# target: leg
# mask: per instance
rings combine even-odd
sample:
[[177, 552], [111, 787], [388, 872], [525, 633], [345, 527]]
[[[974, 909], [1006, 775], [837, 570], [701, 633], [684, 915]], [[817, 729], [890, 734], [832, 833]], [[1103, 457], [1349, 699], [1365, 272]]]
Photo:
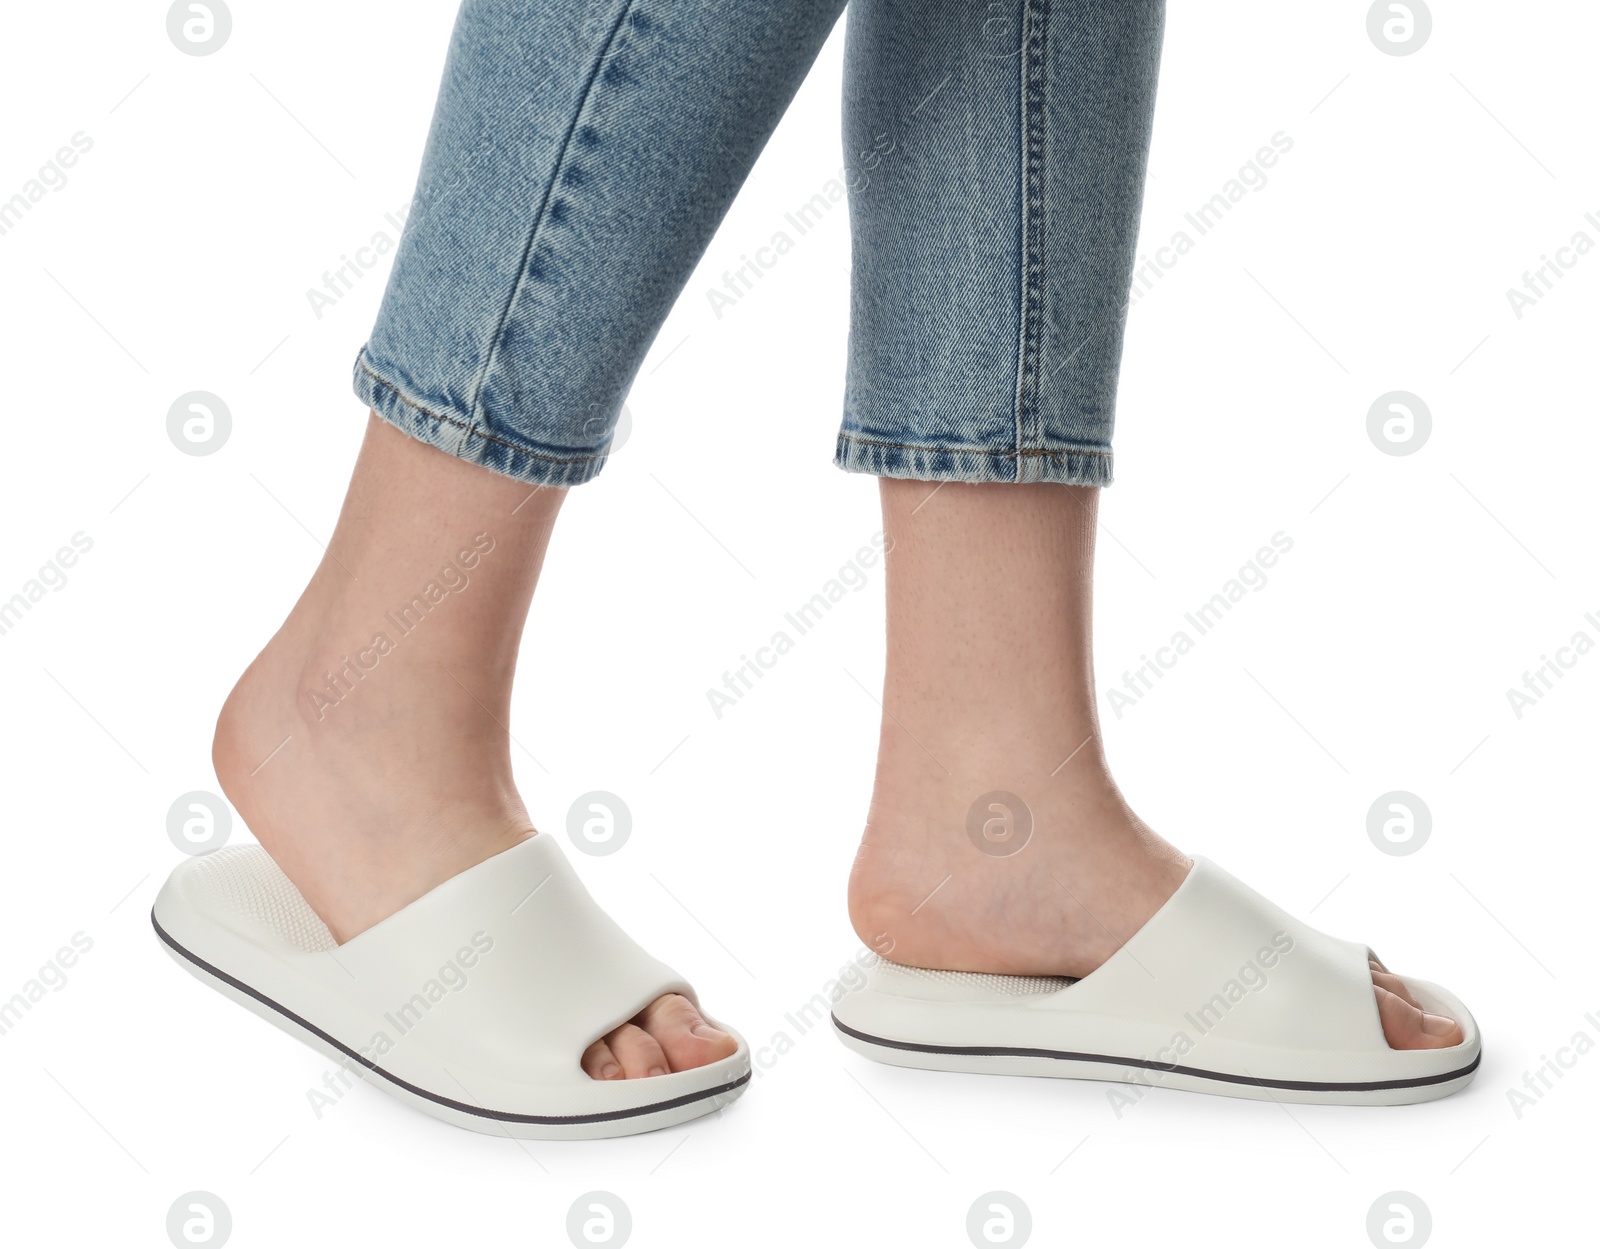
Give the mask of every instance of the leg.
[[[1191, 862], [1138, 818], [1116, 787], [1102, 749], [1093, 686], [1090, 605], [1098, 490], [1077, 486], [948, 484], [884, 479], [881, 488], [887, 546], [888, 648], [879, 757], [873, 802], [850, 886], [850, 917], [863, 942], [901, 963], [947, 970], [1082, 977], [1097, 968], [1146, 922], [1183, 882]], [[1373, 977], [1386, 1037], [1395, 1048], [1448, 1046], [1461, 1040], [1454, 1021], [1423, 1012], [1396, 977], [1374, 966]], [[1014, 793], [1031, 813], [1032, 833], [1024, 852], [1004, 856], [979, 853], [967, 834], [969, 811], [981, 794]]]
[[[979, 9], [953, 0], [910, 6], [863, 0], [851, 4], [846, 89], [846, 147], [873, 172], [850, 187], [855, 251], [848, 395], [836, 462], [843, 468], [880, 475], [888, 555], [888, 659], [876, 791], [850, 888], [850, 914], [861, 939], [896, 961], [934, 969], [1078, 977], [1102, 965], [1175, 893], [1191, 862], [1137, 819], [1113, 783], [1099, 743], [1089, 622], [1097, 488], [1109, 483], [1115, 392], [1159, 58], [1162, 0], [1020, 0]], [[1462, 1039], [1454, 1021], [1424, 1012], [1398, 980], [1374, 963], [1371, 971], [1385, 1033], [1393, 1048], [1447, 1047]], [[980, 854], [966, 834], [970, 807], [992, 790], [1014, 793], [1033, 811], [1033, 841], [1015, 857]]]
[[[232, 804], [337, 938], [347, 941], [462, 871], [535, 834], [513, 779], [508, 727], [512, 678], [522, 628], [565, 489], [520, 483], [443, 454], [372, 417], [344, 507], [325, 557], [288, 619], [239, 681], [220, 715], [214, 746], [215, 769]], [[668, 995], [583, 1054], [584, 1067], [595, 1078], [632, 1078], [698, 1066], [731, 1054], [734, 1039], [706, 1023], [687, 997]], [[441, 602], [428, 602], [430, 582], [447, 591]]]
[[[1104, 961], [1165, 901], [1187, 874], [1190, 862], [1140, 821], [1119, 794], [1100, 748], [1090, 638], [1096, 490], [1054, 485], [943, 485], [885, 479], [881, 485], [887, 555], [888, 643], [883, 719], [874, 800], [850, 889], [855, 927], [882, 945], [886, 933], [897, 961], [954, 970], [1083, 976]], [[978, 854], [965, 833], [968, 810], [981, 794], [1014, 793], [1031, 812], [1032, 830], [1025, 857]], [[925, 905], [919, 904], [942, 879], [947, 881]]]
[[[642, 0], [571, 6], [544, 0], [465, 0], [457, 24], [418, 190], [377, 325], [355, 368], [356, 389], [375, 411], [329, 551], [287, 620], [235, 687], [218, 721], [214, 755], [221, 786], [272, 857], [341, 943], [356, 936], [452, 877], [535, 834], [513, 780], [507, 723], [517, 645], [564, 490], [600, 470], [625, 392], [661, 322], [837, 17], [844, 0], [725, 0], [691, 9]], [[686, 996], [667, 994], [583, 1053], [583, 1069], [596, 1078], [641, 1077], [708, 1064], [733, 1052], [734, 1039], [706, 1023]]]

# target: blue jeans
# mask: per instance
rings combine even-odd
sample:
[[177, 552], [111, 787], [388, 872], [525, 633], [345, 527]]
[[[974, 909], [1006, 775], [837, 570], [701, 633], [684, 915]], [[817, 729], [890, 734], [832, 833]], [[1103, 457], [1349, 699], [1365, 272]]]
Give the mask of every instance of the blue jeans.
[[[384, 420], [445, 451], [523, 481], [557, 486], [585, 482], [603, 467], [621, 405], [644, 356], [723, 215], [838, 18], [844, 0], [465, 0], [460, 11], [412, 209], [376, 325], [354, 368], [356, 391]], [[845, 178], [852, 228], [851, 337], [837, 465], [848, 470], [929, 480], [1108, 484], [1114, 404], [1157, 74], [1165, 0], [854, 0], [848, 19], [844, 97]]]

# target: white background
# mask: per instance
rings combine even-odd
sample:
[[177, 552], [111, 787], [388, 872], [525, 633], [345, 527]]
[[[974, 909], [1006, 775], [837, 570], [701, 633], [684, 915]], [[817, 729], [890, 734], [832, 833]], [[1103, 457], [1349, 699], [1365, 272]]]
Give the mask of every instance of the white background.
[[[1280, 529], [1295, 546], [1256, 591], [1120, 719], [1102, 699], [1110, 757], [1137, 810], [1174, 842], [1218, 860], [1287, 907], [1459, 992], [1486, 1032], [1484, 1067], [1469, 1091], [1433, 1105], [1383, 1110], [1291, 1107], [1160, 1092], [1117, 1118], [1101, 1084], [938, 1075], [874, 1066], [789, 1021], [854, 950], [843, 885], [868, 798], [879, 711], [858, 685], [881, 681], [881, 569], [720, 721], [705, 695], [878, 529], [874, 483], [830, 467], [842, 391], [849, 234], [842, 207], [719, 320], [705, 293], [838, 169], [839, 28], [653, 348], [631, 396], [633, 437], [564, 513], [524, 647], [515, 718], [519, 779], [539, 826], [559, 833], [578, 793], [615, 790], [635, 814], [633, 840], [612, 858], [572, 857], [598, 897], [767, 1055], [750, 1094], [718, 1118], [619, 1142], [525, 1145], [443, 1127], [363, 1085], [318, 1120], [306, 1100], [329, 1064], [177, 971], [150, 934], [149, 903], [176, 860], [165, 812], [180, 793], [216, 787], [207, 752], [217, 706], [305, 583], [332, 526], [365, 419], [347, 378], [381, 294], [382, 269], [318, 320], [305, 293], [409, 200], [454, 5], [235, 1], [231, 42], [206, 59], [180, 55], [166, 37], [164, 2], [12, 6], [0, 69], [0, 199], [11, 195], [80, 130], [94, 148], [0, 243], [6, 442], [0, 480], [0, 599], [17, 591], [79, 530], [94, 547], [0, 643], [5, 804], [0, 999], [18, 990], [78, 931], [94, 948], [0, 1043], [5, 1238], [13, 1244], [166, 1245], [165, 1211], [181, 1192], [210, 1190], [232, 1209], [235, 1245], [561, 1244], [572, 1199], [601, 1188], [632, 1209], [634, 1244], [964, 1245], [968, 1205], [997, 1188], [1028, 1203], [1037, 1244], [1366, 1245], [1365, 1215], [1379, 1194], [1405, 1189], [1429, 1206], [1437, 1245], [1543, 1244], [1588, 1215], [1600, 1058], [1586, 1055], [1519, 1118], [1506, 1093], [1580, 1031], [1600, 1041], [1592, 922], [1596, 652], [1519, 720], [1505, 694], [1600, 611], [1595, 558], [1597, 252], [1519, 320], [1505, 293], [1600, 210], [1592, 71], [1600, 18], [1588, 4], [1435, 3], [1432, 39], [1414, 56], [1383, 55], [1367, 37], [1365, 1], [1236, 7], [1177, 0], [1170, 14], [1141, 248], [1164, 242], [1278, 130], [1294, 149], [1132, 312], [1097, 594], [1100, 688], [1114, 686]], [[197, 388], [225, 398], [235, 425], [220, 453], [185, 457], [166, 437], [168, 406]], [[1382, 455], [1365, 432], [1372, 400], [1400, 388], [1427, 401], [1434, 431], [1416, 455]], [[1367, 839], [1368, 806], [1398, 788], [1427, 802], [1434, 832], [1416, 855], [1387, 856]]]

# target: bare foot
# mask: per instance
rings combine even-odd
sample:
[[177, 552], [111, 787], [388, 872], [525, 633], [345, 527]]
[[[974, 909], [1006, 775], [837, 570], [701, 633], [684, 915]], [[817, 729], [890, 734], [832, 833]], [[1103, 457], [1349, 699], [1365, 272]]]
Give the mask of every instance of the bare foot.
[[[927, 968], [986, 973], [1083, 977], [1101, 965], [1163, 905], [1187, 875], [1191, 861], [1148, 827], [1127, 807], [1101, 751], [1091, 653], [1092, 569], [1098, 490], [1056, 485], [961, 485], [884, 479], [881, 484], [887, 555], [888, 651], [877, 776], [872, 806], [850, 883], [849, 910], [857, 934], [869, 947], [898, 962]], [[1397, 976], [1374, 964], [1372, 974], [1385, 1036], [1393, 1048], [1445, 1047], [1464, 1039], [1456, 1022], [1423, 1012]], [[975, 803], [979, 830], [991, 813], [980, 797], [1008, 794], [999, 804], [1032, 823], [1024, 853], [986, 853], [969, 834]]]
[[[1144, 825], [1111, 790], [1090, 801], [1078, 787], [1060, 784], [1030, 807], [1035, 829], [1024, 854], [997, 856], [981, 853], [966, 835], [966, 805], [952, 795], [943, 821], [925, 810], [930, 778], [922, 777], [916, 799], [920, 814], [908, 817], [903, 794], [898, 809], [877, 798], [851, 877], [850, 915], [861, 941], [897, 963], [945, 970], [1039, 976], [1085, 977], [1125, 943], [1174, 892], [1189, 871], [1189, 860]], [[1464, 1036], [1455, 1021], [1422, 1010], [1401, 979], [1374, 961], [1370, 967], [1385, 1037], [1393, 1049], [1438, 1048], [1459, 1044]], [[1005, 784], [990, 784], [973, 791], [1006, 790]]]
[[[212, 754], [223, 790], [258, 839], [340, 942], [346, 941], [458, 874], [536, 834], [512, 778], [508, 721], [511, 680], [520, 634], [563, 491], [538, 490], [437, 452], [372, 418], [343, 512], [325, 558], [287, 620], [234, 687], [219, 717]], [[735, 1039], [705, 1022], [688, 998], [669, 993], [575, 1059], [594, 1078], [632, 1078], [704, 1065], [735, 1053]]]

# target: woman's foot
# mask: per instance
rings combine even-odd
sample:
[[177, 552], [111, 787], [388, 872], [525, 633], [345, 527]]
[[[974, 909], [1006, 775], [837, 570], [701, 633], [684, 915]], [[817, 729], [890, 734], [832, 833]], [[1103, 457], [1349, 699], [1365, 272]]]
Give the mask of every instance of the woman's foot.
[[[563, 491], [535, 489], [423, 446], [373, 417], [336, 531], [325, 557], [291, 614], [233, 689], [219, 717], [212, 755], [223, 790], [265, 848], [341, 943], [348, 940], [452, 877], [535, 834], [512, 777], [508, 723], [512, 675], [521, 631]], [[689, 999], [671, 993], [573, 1059], [595, 1079], [633, 1078], [702, 1066], [735, 1053], [735, 1039], [705, 1022]]]
[[[1026, 848], [1007, 856], [980, 851], [968, 836], [966, 804], [951, 794], [941, 819], [926, 799], [934, 778], [924, 775], [894, 804], [885, 799], [882, 778], [851, 878], [850, 915], [857, 934], [871, 949], [899, 963], [953, 971], [1082, 977], [1095, 969], [1142, 927], [1184, 880], [1190, 862], [1140, 822], [1108, 786], [1092, 799], [1073, 786], [1059, 784], [1027, 805], [1033, 827]], [[1450, 1019], [1423, 1011], [1399, 977], [1373, 962], [1373, 983], [1386, 1040], [1396, 1049], [1447, 1047], [1462, 1042], [1461, 1029]], [[967, 793], [1019, 795], [1027, 786], [1004, 775], [998, 784], [969, 783]], [[1010, 802], [984, 803], [989, 819], [1006, 820], [996, 807]], [[1013, 807], [1014, 828], [1030, 818]]]
[[[1113, 782], [1101, 749], [1092, 686], [1090, 589], [1097, 491], [1053, 485], [946, 485], [887, 480], [881, 482], [887, 547], [889, 642], [876, 787], [849, 894], [851, 921], [863, 943], [897, 962], [944, 970], [1081, 977], [1094, 970], [1141, 928], [1183, 882], [1191, 862], [1136, 817]], [[1463, 1040], [1456, 1022], [1422, 1011], [1399, 978], [1374, 964], [1374, 989], [1386, 1037], [1393, 1048], [1443, 1048]]]

